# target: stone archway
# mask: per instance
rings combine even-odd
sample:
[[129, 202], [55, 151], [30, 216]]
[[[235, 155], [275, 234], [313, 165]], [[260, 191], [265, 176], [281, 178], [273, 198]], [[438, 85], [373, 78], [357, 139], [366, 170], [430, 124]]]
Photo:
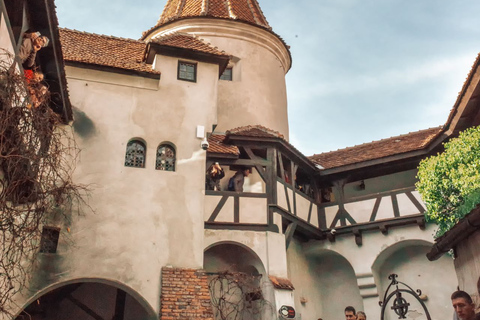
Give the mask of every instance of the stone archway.
[[[384, 293], [391, 281], [387, 278], [390, 274], [394, 273], [398, 275], [398, 281], [405, 283], [415, 290], [420, 289], [424, 296], [424, 302], [430, 313], [433, 319], [437, 318], [439, 319], [449, 314], [453, 316], [450, 299], [450, 294], [456, 290], [457, 283], [452, 258], [447, 256], [442, 257], [437, 261], [431, 262], [427, 259], [426, 254], [430, 250], [432, 243], [428, 241], [416, 239], [411, 239], [398, 242], [384, 249], [377, 257], [372, 266], [372, 269], [379, 294], [379, 299], [382, 300]], [[424, 319], [419, 314], [422, 308], [419, 304], [415, 305], [411, 304], [411, 315], [407, 314], [407, 318], [413, 318]], [[386, 314], [385, 319], [396, 319], [395, 314]], [[414, 298], [410, 303], [415, 303]]]
[[65, 319], [88, 320], [94, 319], [99, 320], [153, 320], [158, 319], [154, 311], [151, 307], [140, 295], [130, 288], [121, 284], [112, 281], [101, 279], [81, 279], [53, 285], [32, 297], [23, 309], [15, 319], [18, 320], [61, 320]]

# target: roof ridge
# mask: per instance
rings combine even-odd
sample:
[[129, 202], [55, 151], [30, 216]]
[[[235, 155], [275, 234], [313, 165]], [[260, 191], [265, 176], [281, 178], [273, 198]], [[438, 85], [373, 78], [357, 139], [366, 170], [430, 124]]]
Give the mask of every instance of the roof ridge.
[[59, 27], [59, 30], [62, 31], [73, 32], [86, 35], [90, 35], [99, 37], [112, 39], [115, 40], [119, 40], [137, 43], [141, 44], [145, 44], [146, 43], [142, 40], [139, 40], [128, 38], [119, 37], [111, 35], [100, 34], [72, 29], [67, 28]]
[[325, 155], [336, 152], [348, 150], [375, 143], [382, 142], [393, 139], [405, 137], [412, 134], [420, 133], [435, 129], [442, 129], [444, 125], [440, 125], [440, 126], [433, 127], [410, 132], [403, 134], [399, 135], [372, 141], [363, 143], [360, 144], [347, 147], [338, 149], [316, 154], [307, 157], [309, 158], [320, 155]]
[[279, 138], [284, 139], [284, 135], [282, 134], [278, 131], [271, 129], [259, 124], [254, 124], [256, 125], [250, 125], [242, 126], [227, 130], [227, 135], [230, 134], [234, 134], [241, 131], [245, 131], [251, 129], [257, 129], [269, 134], [276, 136]]

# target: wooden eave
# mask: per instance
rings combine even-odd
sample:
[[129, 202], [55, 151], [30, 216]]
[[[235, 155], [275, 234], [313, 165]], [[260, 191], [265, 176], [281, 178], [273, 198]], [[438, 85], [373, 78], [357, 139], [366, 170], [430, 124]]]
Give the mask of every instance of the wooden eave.
[[453, 108], [445, 125], [446, 134], [453, 137], [457, 136], [459, 132], [473, 126], [477, 126], [480, 125], [480, 54], [479, 54], [469, 74], [461, 91], [458, 96]]
[[426, 157], [441, 151], [443, 150], [442, 143], [449, 137], [442, 131], [437, 137], [424, 148], [417, 150], [371, 160], [333, 168], [320, 170], [318, 171], [318, 176], [324, 179], [334, 180], [347, 178], [351, 181], [355, 181], [379, 176], [392, 173], [413, 169], [417, 167], [420, 161]]
[[233, 144], [238, 146], [247, 145], [254, 143], [256, 145], [274, 146], [278, 148], [284, 154], [296, 163], [301, 164], [304, 169], [307, 169], [307, 173], [313, 174], [318, 170], [313, 162], [312, 162], [305, 156], [291, 145], [281, 138], [277, 138], [273, 137], [269, 138], [265, 137], [255, 137], [236, 135], [227, 135], [227, 141], [229, 141]]
[[226, 55], [220, 55], [209, 53], [202, 52], [190, 49], [182, 48], [159, 44], [154, 42], [149, 42], [146, 47], [144, 57], [145, 62], [149, 64], [153, 63], [154, 59], [157, 54], [166, 56], [175, 57], [202, 62], [215, 64], [219, 65], [219, 78], [223, 73], [227, 67], [230, 60], [230, 56]]
[[45, 0], [43, 1], [28, 1], [29, 12], [30, 16], [31, 27], [45, 35], [50, 39], [50, 44], [45, 48], [43, 48], [37, 56], [40, 61], [43, 73], [46, 75], [45, 80], [48, 84], [51, 102], [50, 103], [52, 110], [61, 115], [64, 122], [67, 123], [73, 119], [72, 114], [72, 107], [69, 98], [65, 72], [63, 55], [59, 38], [58, 22], [55, 10], [55, 5], [53, 0]]
[[435, 243], [427, 254], [427, 258], [431, 261], [437, 260], [444, 254], [468, 238], [472, 234], [480, 229], [480, 206], [475, 207], [469, 214], [457, 223], [452, 229], [448, 231], [441, 237], [437, 239]]
[[127, 69], [117, 67], [109, 66], [105, 66], [94, 64], [82, 62], [74, 61], [65, 61], [65, 65], [69, 66], [82, 68], [86, 68], [99, 71], [119, 74], [126, 75], [130, 75], [153, 79], [161, 79], [161, 72], [156, 73], [146, 72], [137, 70]]
[[238, 159], [239, 157], [239, 155], [232, 154], [228, 153], [224, 153], [208, 152], [207, 150], [207, 159], [211, 160], [212, 159]]

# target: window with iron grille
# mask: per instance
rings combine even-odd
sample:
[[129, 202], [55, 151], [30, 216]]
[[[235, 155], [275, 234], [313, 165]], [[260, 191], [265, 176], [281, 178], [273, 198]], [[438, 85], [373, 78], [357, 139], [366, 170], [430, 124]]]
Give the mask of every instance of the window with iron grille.
[[171, 171], [175, 171], [175, 151], [174, 147], [168, 144], [162, 144], [158, 147], [157, 151], [156, 160], [156, 170]]
[[43, 253], [56, 253], [58, 244], [60, 230], [58, 228], [50, 227], [43, 227], [40, 245], [40, 252]]
[[231, 77], [233, 76], [232, 69], [231, 67], [227, 68], [226, 68], [220, 77], [221, 80], [232, 81], [233, 78]]
[[183, 80], [194, 82], [196, 82], [196, 69], [197, 65], [193, 63], [191, 63], [179, 61], [178, 64], [178, 79]]
[[144, 143], [138, 140], [132, 140], [128, 142], [126, 149], [125, 162], [125, 166], [130, 167], [144, 168], [145, 166], [145, 160], [146, 148]]

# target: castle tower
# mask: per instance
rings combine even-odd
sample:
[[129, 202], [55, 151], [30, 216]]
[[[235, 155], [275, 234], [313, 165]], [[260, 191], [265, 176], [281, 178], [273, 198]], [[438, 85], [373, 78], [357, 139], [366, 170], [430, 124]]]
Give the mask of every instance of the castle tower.
[[282, 39], [272, 31], [256, 0], [169, 0], [166, 5], [157, 24], [143, 35], [143, 40], [151, 40], [173, 32], [180, 32], [195, 35], [232, 56], [225, 75], [230, 81], [219, 80], [218, 91], [217, 118], [217, 133], [233, 128], [247, 125], [258, 124], [280, 132], [288, 139], [288, 123], [285, 75], [291, 67], [291, 57], [288, 47]]

